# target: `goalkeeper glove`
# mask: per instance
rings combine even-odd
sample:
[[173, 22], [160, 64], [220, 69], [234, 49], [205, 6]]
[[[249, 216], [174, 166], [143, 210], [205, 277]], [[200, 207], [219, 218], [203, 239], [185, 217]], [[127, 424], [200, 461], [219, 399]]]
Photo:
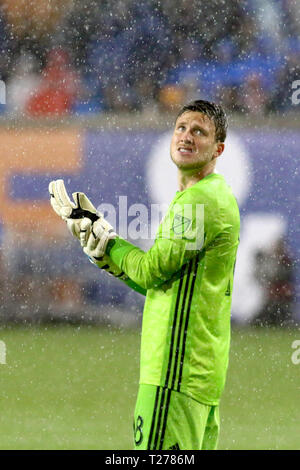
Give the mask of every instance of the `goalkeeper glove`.
[[112, 226], [102, 217], [95, 222], [91, 225], [90, 219], [85, 219], [81, 225], [81, 230], [85, 231], [85, 239], [82, 238], [82, 242], [83, 250], [89, 257], [97, 261], [102, 258], [105, 254], [108, 242], [113, 239], [117, 237], [117, 235]]
[[[80, 240], [84, 247], [89, 234], [83, 230], [89, 230], [91, 227], [93, 222], [97, 220], [102, 216], [96, 209], [84, 193], [76, 192], [72, 194], [75, 203], [72, 203], [67, 193], [63, 180], [51, 181], [49, 185], [49, 192], [51, 197], [50, 202], [53, 209], [67, 224], [68, 228], [73, 235]], [[91, 222], [88, 226], [85, 222], [84, 224], [85, 228], [80, 228], [85, 217]]]
[[[114, 232], [112, 227], [96, 209], [84, 193], [76, 192], [72, 194], [74, 203], [70, 199], [65, 188], [64, 183], [62, 179], [50, 182], [49, 187], [51, 205], [54, 210], [67, 224], [70, 231], [80, 242], [82, 247], [86, 247], [85, 253], [87, 254], [92, 262], [102, 269], [107, 270], [103, 267], [108, 265], [114, 275], [117, 277], [123, 272], [107, 257], [103, 259], [107, 243], [111, 239], [116, 237], [116, 233]], [[98, 233], [101, 233], [101, 240], [98, 239]], [[91, 239], [88, 237], [92, 235]]]
[[51, 197], [50, 201], [53, 209], [66, 223], [71, 233], [80, 240], [81, 244], [84, 248], [84, 251], [88, 256], [91, 262], [101, 269], [123, 281], [127, 285], [141, 294], [145, 295], [146, 291], [132, 281], [111, 259], [108, 255], [104, 254], [109, 240], [115, 238], [116, 234], [112, 227], [96, 209], [85, 194], [77, 192], [73, 194], [74, 203], [70, 200], [65, 188], [63, 180], [56, 180], [49, 183], [49, 190]]

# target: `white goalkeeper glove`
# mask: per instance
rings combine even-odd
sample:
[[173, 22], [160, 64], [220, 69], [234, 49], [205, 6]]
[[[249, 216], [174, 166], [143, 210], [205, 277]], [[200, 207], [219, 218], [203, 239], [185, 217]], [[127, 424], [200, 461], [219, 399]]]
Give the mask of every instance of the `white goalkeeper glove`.
[[[64, 181], [60, 179], [61, 180], [52, 181], [49, 185], [49, 192], [51, 197], [50, 202], [53, 209], [67, 224], [68, 228], [73, 235], [81, 241], [82, 246], [85, 246], [89, 234], [83, 230], [91, 229], [92, 223], [99, 219], [102, 215], [96, 209], [84, 193], [76, 192], [72, 194], [74, 200], [74, 204], [70, 199], [65, 188]], [[88, 227], [85, 222], [86, 229], [82, 229], [81, 225], [85, 217], [90, 223]]]
[[130, 287], [145, 296], [145, 291], [133, 282], [128, 277], [111, 259], [109, 255], [105, 254], [108, 242], [117, 236], [112, 227], [96, 209], [84, 193], [77, 192], [73, 194], [74, 204], [70, 199], [66, 191], [63, 180], [56, 180], [49, 183], [49, 190], [51, 197], [50, 201], [53, 209], [66, 223], [71, 233], [80, 240], [81, 245], [84, 249], [85, 254], [87, 254], [91, 262], [104, 271], [123, 281]]
[[85, 238], [82, 237], [82, 241], [83, 251], [91, 258], [97, 261], [102, 258], [105, 254], [108, 242], [116, 237], [117, 235], [112, 226], [102, 217], [95, 222], [91, 225], [90, 219], [85, 218], [81, 225], [81, 229], [85, 234]]
[[[74, 204], [70, 199], [65, 188], [64, 182], [61, 180], [52, 181], [49, 185], [49, 192], [51, 197], [50, 201], [53, 209], [67, 224], [70, 231], [80, 242], [82, 247], [84, 247], [84, 252], [92, 259], [101, 264], [106, 248], [108, 242], [117, 236], [112, 227], [96, 209], [85, 194], [80, 192], [72, 193]], [[104, 265], [108, 264], [104, 261]]]

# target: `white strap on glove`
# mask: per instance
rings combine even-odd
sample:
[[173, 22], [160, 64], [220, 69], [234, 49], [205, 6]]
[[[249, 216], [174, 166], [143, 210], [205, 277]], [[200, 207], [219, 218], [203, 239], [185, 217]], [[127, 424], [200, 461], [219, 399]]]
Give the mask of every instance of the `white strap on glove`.
[[124, 281], [128, 279], [128, 276], [114, 263], [113, 262], [108, 255], [103, 255], [103, 257], [97, 259], [93, 258], [90, 255], [89, 258], [90, 262], [95, 265], [99, 268], [106, 271], [109, 274]]

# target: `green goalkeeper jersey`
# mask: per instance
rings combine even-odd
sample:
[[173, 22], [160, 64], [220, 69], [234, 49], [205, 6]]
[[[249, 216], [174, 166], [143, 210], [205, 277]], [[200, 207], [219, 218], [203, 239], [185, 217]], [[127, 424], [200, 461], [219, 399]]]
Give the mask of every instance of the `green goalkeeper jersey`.
[[230, 188], [220, 174], [212, 173], [187, 189], [177, 192], [158, 230], [154, 244], [147, 252], [120, 238], [116, 239], [109, 251], [111, 259], [128, 275], [131, 280], [146, 291], [146, 298], [143, 315], [141, 346], [140, 375], [140, 383], [155, 385], [182, 392], [200, 402], [210, 405], [217, 405], [224, 387], [229, 355], [230, 333], [230, 313], [232, 294], [234, 268], [239, 238], [240, 223], [238, 206]]

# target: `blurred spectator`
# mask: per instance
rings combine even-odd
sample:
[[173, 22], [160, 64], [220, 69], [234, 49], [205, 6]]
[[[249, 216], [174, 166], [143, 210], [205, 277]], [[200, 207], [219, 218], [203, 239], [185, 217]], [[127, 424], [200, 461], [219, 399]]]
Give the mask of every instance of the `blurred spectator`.
[[159, 93], [159, 103], [161, 106], [162, 110], [167, 111], [173, 111], [181, 107], [185, 101], [185, 93], [183, 87], [176, 85], [166, 85], [162, 87]]
[[28, 52], [24, 51], [17, 59], [17, 61], [14, 67], [14, 73], [7, 82], [7, 102], [9, 111], [14, 114], [18, 114], [24, 112], [28, 102], [40, 85], [40, 76], [37, 72], [38, 68], [36, 60], [34, 56]]
[[252, 114], [260, 115], [265, 113], [267, 101], [267, 96], [263, 88], [261, 79], [258, 74], [251, 74], [247, 77], [241, 92], [241, 103], [243, 108], [247, 113]]
[[271, 38], [273, 43], [273, 47], [275, 48], [279, 46], [282, 40], [282, 36], [281, 7], [280, 2], [272, 0], [251, 0], [253, 17], [255, 18], [255, 22], [257, 25], [257, 32], [260, 36], [263, 32], [263, 34]]
[[180, 84], [166, 83], [160, 90], [158, 94], [158, 100], [162, 110], [169, 111], [175, 111], [181, 107], [187, 102], [192, 101], [196, 99], [205, 99], [206, 97], [205, 93], [202, 93], [200, 82], [196, 77], [192, 74], [185, 77]]
[[240, 87], [233, 84], [233, 85], [229, 86], [225, 86], [220, 89], [217, 97], [217, 101], [221, 103], [224, 108], [230, 112], [235, 113], [241, 113], [245, 112], [242, 94], [241, 93]]
[[59, 48], [51, 50], [48, 57], [46, 66], [42, 73], [42, 78], [39, 86], [34, 95], [29, 99], [26, 107], [27, 111], [30, 115], [36, 116], [59, 115], [67, 113], [71, 108], [78, 93], [79, 81], [77, 73], [71, 68], [67, 52]]
[[13, 45], [11, 33], [10, 28], [6, 20], [4, 12], [3, 6], [0, 5], [0, 79], [6, 81], [8, 76], [11, 65], [12, 59], [12, 52], [11, 48]]
[[281, 12], [282, 21], [281, 22], [283, 34], [287, 37], [293, 37], [295, 38], [300, 36], [300, 15], [299, 2], [296, 0], [280, 0]]
[[264, 252], [258, 251], [256, 258], [256, 274], [258, 280], [265, 290], [265, 303], [262, 308], [253, 321], [253, 325], [266, 326], [278, 325], [282, 326], [291, 324], [293, 320], [294, 288], [294, 264], [288, 251], [284, 240], [279, 239], [274, 248]]

